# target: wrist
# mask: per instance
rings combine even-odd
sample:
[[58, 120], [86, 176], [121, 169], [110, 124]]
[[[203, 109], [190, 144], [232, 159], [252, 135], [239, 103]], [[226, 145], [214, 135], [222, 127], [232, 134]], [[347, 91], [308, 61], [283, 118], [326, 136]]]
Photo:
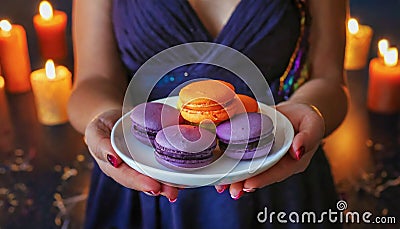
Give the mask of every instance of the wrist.
[[323, 115], [317, 106], [316, 106], [312, 104], [310, 104], [304, 103], [304, 104], [309, 106], [313, 112], [317, 114], [320, 118], [322, 122], [324, 136], [326, 136], [326, 124], [325, 119]]

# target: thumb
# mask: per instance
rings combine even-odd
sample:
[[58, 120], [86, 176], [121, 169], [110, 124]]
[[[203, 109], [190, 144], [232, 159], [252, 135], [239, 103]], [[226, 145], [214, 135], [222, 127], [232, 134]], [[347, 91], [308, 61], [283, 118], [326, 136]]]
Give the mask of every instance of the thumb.
[[114, 110], [112, 111], [108, 111], [100, 115], [91, 121], [85, 130], [85, 134], [86, 142], [91, 153], [98, 159], [103, 161], [107, 161], [113, 165], [114, 167], [118, 167], [122, 162], [122, 161], [112, 148], [110, 137], [112, 128], [115, 123], [121, 115], [119, 111]]
[[296, 160], [300, 160], [307, 152], [314, 150], [319, 146], [322, 140], [324, 133], [324, 124], [318, 120], [320, 116], [316, 116], [306, 115], [301, 121], [298, 131], [293, 140], [291, 147], [289, 151], [291, 156]]
[[[306, 143], [305, 139], [307, 139], [307, 138], [304, 133], [301, 132], [297, 134], [296, 135], [294, 138], [291, 146], [289, 152], [292, 158], [296, 160], [300, 160], [303, 155], [305, 154], [306, 150]], [[307, 148], [308, 150], [308, 147]]]

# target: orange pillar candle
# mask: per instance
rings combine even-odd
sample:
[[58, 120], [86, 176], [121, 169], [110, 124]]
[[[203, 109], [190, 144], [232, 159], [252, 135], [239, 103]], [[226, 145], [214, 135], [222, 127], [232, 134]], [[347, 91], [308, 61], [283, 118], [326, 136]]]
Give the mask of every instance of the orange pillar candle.
[[67, 53], [66, 32], [67, 20], [67, 16], [65, 12], [59, 11], [54, 11], [50, 3], [46, 1], [41, 1], [39, 8], [39, 14], [35, 15], [33, 19], [34, 26], [38, 37], [40, 50], [43, 58], [46, 59], [55, 59], [60, 60], [66, 57]]
[[40, 69], [31, 73], [31, 80], [39, 122], [45, 125], [55, 125], [64, 123], [68, 121], [67, 110], [67, 104], [71, 91], [72, 84], [71, 81], [72, 76], [70, 71], [65, 66], [59, 66], [55, 67], [53, 60], [48, 60], [44, 69]]
[[388, 114], [395, 113], [400, 111], [400, 65], [398, 62], [398, 50], [395, 48], [390, 48], [385, 52], [383, 53], [384, 57], [383, 61], [379, 58], [375, 58], [370, 62], [369, 75], [368, 98], [367, 103], [369, 109], [375, 112]]
[[17, 93], [29, 91], [31, 87], [30, 85], [29, 76], [31, 70], [25, 29], [22, 26], [14, 24], [12, 25], [9, 21], [5, 20], [0, 20], [0, 63], [2, 70], [2, 72], [5, 78], [7, 91], [13, 93]]
[[366, 65], [370, 47], [371, 39], [372, 39], [373, 31], [371, 27], [364, 25], [359, 25], [356, 19], [351, 18], [348, 22], [348, 26], [346, 38], [346, 42], [345, 61], [344, 66], [346, 70], [358, 70], [364, 68]]

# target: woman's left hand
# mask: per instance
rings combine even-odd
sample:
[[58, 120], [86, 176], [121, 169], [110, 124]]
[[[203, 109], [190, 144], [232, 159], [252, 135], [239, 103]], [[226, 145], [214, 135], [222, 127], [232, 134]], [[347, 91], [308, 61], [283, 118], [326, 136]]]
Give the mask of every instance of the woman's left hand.
[[216, 186], [217, 191], [221, 193], [230, 186], [229, 190], [233, 199], [238, 199], [246, 192], [252, 192], [259, 188], [278, 182], [282, 181], [295, 174], [303, 172], [308, 166], [315, 152], [319, 146], [325, 134], [325, 125], [324, 120], [320, 113], [310, 105], [301, 103], [296, 103], [287, 101], [279, 104], [276, 108], [290, 120], [295, 130], [295, 136], [289, 151], [279, 162], [269, 169], [262, 173], [243, 181], [231, 184], [231, 185]]

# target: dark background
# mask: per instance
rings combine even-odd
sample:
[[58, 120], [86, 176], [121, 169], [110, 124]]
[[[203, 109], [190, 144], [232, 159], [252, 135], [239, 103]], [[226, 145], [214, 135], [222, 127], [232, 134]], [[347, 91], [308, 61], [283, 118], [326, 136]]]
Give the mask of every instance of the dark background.
[[376, 56], [377, 43], [379, 39], [383, 38], [387, 38], [391, 43], [399, 48], [400, 46], [400, 0], [350, 0], [350, 10], [351, 16], [357, 18], [361, 24], [370, 25], [374, 31], [374, 35], [372, 43], [371, 56]]

